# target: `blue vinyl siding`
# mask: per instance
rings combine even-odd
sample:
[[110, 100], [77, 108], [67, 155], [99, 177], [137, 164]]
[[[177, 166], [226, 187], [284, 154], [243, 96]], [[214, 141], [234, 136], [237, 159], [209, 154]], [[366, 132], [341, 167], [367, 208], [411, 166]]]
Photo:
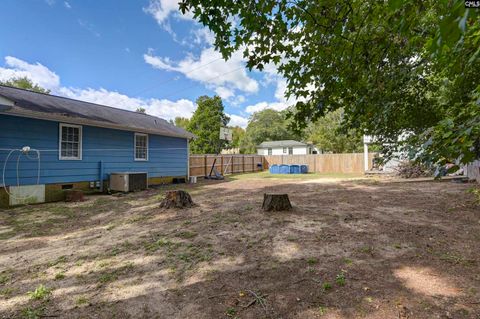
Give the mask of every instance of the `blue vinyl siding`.
[[[97, 181], [100, 177], [100, 164], [102, 160], [104, 173], [103, 179], [108, 179], [110, 173], [115, 172], [140, 171], [145, 172], [151, 177], [186, 176], [188, 163], [187, 139], [149, 134], [149, 161], [134, 161], [134, 132], [87, 126], [82, 125], [82, 160], [59, 160], [59, 123], [55, 122], [11, 116], [0, 114], [0, 173], [1, 175], [9, 149], [19, 149], [25, 146], [41, 150], [40, 175], [40, 184], [80, 182], [85, 181]], [[37, 161], [21, 155], [19, 165], [20, 185], [26, 185], [37, 184]], [[16, 164], [19, 152], [15, 152], [9, 159], [6, 169], [6, 185], [17, 185], [17, 175]], [[0, 184], [4, 183], [0, 176]], [[34, 157], [35, 153], [29, 155]]]

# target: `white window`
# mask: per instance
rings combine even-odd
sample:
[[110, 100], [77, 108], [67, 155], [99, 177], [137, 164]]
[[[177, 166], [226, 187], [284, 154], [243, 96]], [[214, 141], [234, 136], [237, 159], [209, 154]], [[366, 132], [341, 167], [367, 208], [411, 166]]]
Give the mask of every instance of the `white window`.
[[268, 155], [272, 155], [272, 148], [268, 148]]
[[62, 124], [61, 122], [59, 130], [59, 160], [82, 160], [82, 126], [67, 124]]
[[286, 154], [287, 152], [287, 147], [283, 147], [283, 153]]
[[138, 161], [147, 161], [148, 159], [148, 135], [145, 134], [135, 133], [135, 142], [134, 140], [135, 146], [135, 160]]
[[292, 155], [293, 153], [293, 147], [289, 147], [288, 150], [289, 155]]

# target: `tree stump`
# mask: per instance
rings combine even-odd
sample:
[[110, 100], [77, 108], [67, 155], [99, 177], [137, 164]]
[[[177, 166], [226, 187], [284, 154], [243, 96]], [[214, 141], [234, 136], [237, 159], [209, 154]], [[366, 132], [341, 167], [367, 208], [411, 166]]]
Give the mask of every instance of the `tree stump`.
[[160, 206], [162, 208], [168, 208], [166, 209], [175, 208], [188, 208], [193, 206], [194, 204], [190, 195], [190, 194], [184, 191], [180, 190], [175, 190], [173, 191], [167, 191], [166, 194], [165, 198], [161, 201]]
[[265, 211], [279, 211], [290, 210], [293, 208], [292, 207], [287, 194], [264, 194], [264, 199], [263, 203], [262, 208]]

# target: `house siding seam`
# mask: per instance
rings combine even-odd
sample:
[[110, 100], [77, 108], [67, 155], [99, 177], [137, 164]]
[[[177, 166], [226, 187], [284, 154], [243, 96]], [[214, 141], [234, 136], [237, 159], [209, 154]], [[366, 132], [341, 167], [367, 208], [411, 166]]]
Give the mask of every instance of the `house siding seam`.
[[[158, 177], [169, 177], [188, 176], [188, 157], [187, 140], [183, 138], [171, 137], [149, 134], [148, 142], [149, 150], [149, 161], [134, 161], [134, 132], [88, 126], [82, 126], [82, 159], [73, 161], [69, 160], [59, 160], [59, 122], [25, 118], [0, 114], [0, 171], [3, 170], [4, 163], [10, 149], [20, 149], [25, 146], [40, 150], [41, 155], [40, 170], [40, 184], [72, 183], [99, 180], [100, 174], [100, 162], [103, 161], [103, 180], [108, 179], [110, 173], [115, 172], [141, 171], [148, 173], [149, 178]], [[19, 167], [20, 185], [31, 185], [37, 183], [37, 161], [21, 156]], [[6, 169], [6, 185], [17, 185], [16, 161], [19, 153], [17, 151], [8, 161]], [[0, 185], [4, 181], [0, 180]]]

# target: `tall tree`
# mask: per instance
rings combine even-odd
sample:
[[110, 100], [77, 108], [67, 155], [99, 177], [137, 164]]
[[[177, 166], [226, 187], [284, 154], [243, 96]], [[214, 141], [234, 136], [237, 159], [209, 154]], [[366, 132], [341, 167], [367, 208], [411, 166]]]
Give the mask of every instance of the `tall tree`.
[[[304, 0], [300, 1], [282, 0], [211, 1], [206, 0], [183, 0], [178, 4], [184, 13], [189, 12], [215, 34], [215, 46], [227, 59], [237, 50], [242, 50], [250, 69], [263, 70], [266, 65], [274, 65], [288, 83], [287, 96], [299, 98], [295, 111], [290, 113], [297, 129], [341, 107], [345, 107], [344, 126], [358, 129], [377, 138], [385, 146], [399, 144], [398, 136], [406, 133], [411, 137], [407, 141], [435, 162], [457, 159], [467, 162], [477, 155], [480, 146], [478, 120], [479, 115], [480, 75], [479, 69], [480, 53], [480, 27], [479, 10], [467, 9], [464, 0], [442, 1], [429, 0], [421, 1], [398, 0], [376, 1], [352, 0]], [[456, 97], [453, 104], [444, 103], [451, 95]], [[463, 88], [459, 97], [455, 88]], [[469, 69], [474, 72], [466, 76]], [[442, 147], [445, 141], [448, 147]]]
[[211, 97], [205, 96], [201, 96], [196, 100], [197, 108], [192, 117], [187, 127], [188, 131], [196, 135], [196, 137], [191, 144], [191, 149], [192, 153], [201, 154], [211, 154], [219, 152], [226, 144], [226, 141], [220, 140], [220, 128], [227, 126], [230, 119], [224, 112], [224, 107], [221, 98], [218, 96]]
[[363, 150], [362, 135], [356, 130], [349, 130], [346, 132], [341, 126], [343, 118], [343, 109], [339, 109], [329, 113], [319, 119], [314, 123], [310, 123], [306, 129], [306, 138], [324, 152], [341, 153], [346, 153], [359, 152]]
[[256, 147], [261, 143], [265, 141], [283, 140], [292, 139], [297, 139], [299, 136], [288, 129], [287, 120], [284, 112], [280, 112], [270, 109], [267, 109], [254, 113], [249, 120], [244, 139], [242, 140], [241, 147], [247, 153], [256, 153]]
[[10, 86], [32, 91], [47, 94], [51, 93], [50, 92], [50, 90], [45, 89], [34, 83], [29, 78], [25, 77], [15, 77], [5, 81], [0, 81], [0, 85]]
[[235, 148], [240, 148], [241, 146], [242, 141], [244, 138], [245, 134], [245, 130], [242, 128], [238, 126], [234, 126], [236, 127], [230, 127], [230, 128], [232, 131], [232, 140], [230, 144], [230, 147]]
[[187, 129], [190, 121], [188, 118], [182, 117], [176, 117], [174, 121], [174, 125], [182, 128]]

